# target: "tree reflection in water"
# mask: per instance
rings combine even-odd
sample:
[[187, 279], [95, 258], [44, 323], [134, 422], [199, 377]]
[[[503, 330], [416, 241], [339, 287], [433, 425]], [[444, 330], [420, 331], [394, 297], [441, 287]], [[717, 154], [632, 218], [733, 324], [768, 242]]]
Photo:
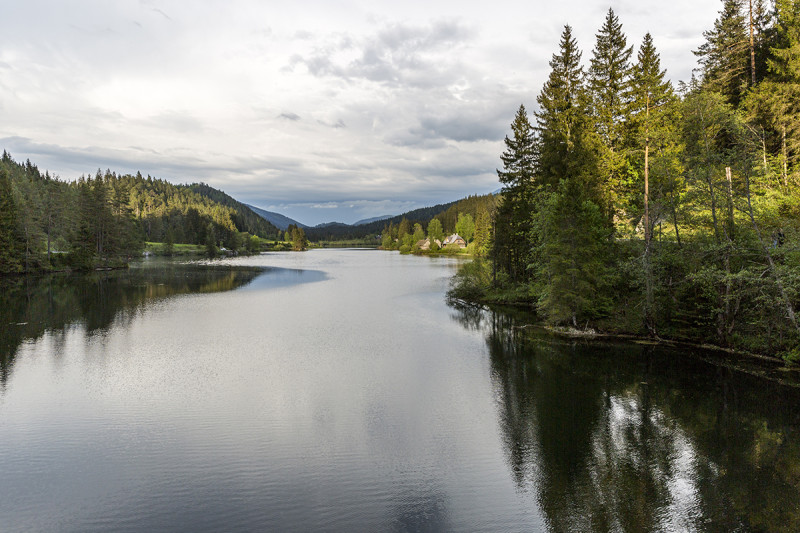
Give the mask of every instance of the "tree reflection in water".
[[616, 342], [563, 340], [533, 328], [519, 328], [512, 314], [458, 307], [452, 317], [468, 329], [484, 331], [491, 363], [491, 370], [508, 464], [519, 490], [535, 496], [553, 531], [649, 531], [653, 530], [800, 531], [800, 389], [704, 361], [702, 353]]
[[12, 370], [16, 351], [22, 341], [39, 339], [45, 332], [52, 332], [57, 343], [71, 326], [81, 324], [89, 334], [104, 331], [117, 321], [129, 321], [144, 307], [158, 301], [184, 294], [228, 291], [244, 286], [263, 273], [265, 269], [193, 264], [160, 263], [156, 266], [133, 268], [129, 270], [100, 272], [89, 274], [35, 276], [0, 279], [0, 388], [6, 384]]

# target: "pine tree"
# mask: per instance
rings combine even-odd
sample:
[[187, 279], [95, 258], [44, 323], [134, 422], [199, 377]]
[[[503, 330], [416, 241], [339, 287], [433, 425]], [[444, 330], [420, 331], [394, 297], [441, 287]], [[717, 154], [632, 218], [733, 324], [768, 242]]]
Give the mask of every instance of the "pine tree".
[[634, 178], [629, 171], [623, 148], [630, 93], [631, 70], [630, 59], [634, 48], [628, 46], [626, 37], [622, 30], [622, 25], [612, 9], [609, 9], [603, 25], [596, 36], [596, 42], [588, 75], [588, 87], [591, 97], [595, 132], [599, 135], [602, 145], [600, 156], [600, 172], [605, 182], [603, 187], [604, 201], [607, 208], [607, 215], [611, 221], [620, 209], [620, 203], [626, 192], [633, 186]]
[[495, 239], [492, 256], [498, 268], [509, 275], [513, 281], [522, 281], [525, 276], [526, 253], [530, 214], [530, 203], [536, 167], [536, 148], [533, 129], [529, 121], [524, 105], [520, 105], [511, 126], [513, 137], [505, 136], [506, 149], [501, 156], [504, 170], [497, 170], [499, 179], [502, 184], [503, 199], [497, 213], [496, 223], [498, 230]]
[[479, 209], [475, 223], [475, 234], [474, 238], [475, 250], [476, 255], [482, 256], [486, 255], [491, 245], [491, 216], [487, 208]]
[[622, 31], [622, 25], [612, 9], [609, 9], [604, 23], [596, 37], [597, 41], [594, 50], [588, 77], [588, 86], [591, 96], [597, 131], [606, 146], [613, 152], [619, 148], [624, 135], [624, 123], [627, 117], [627, 108], [631, 78], [631, 69], [630, 60], [634, 47], [628, 47], [626, 37]]
[[637, 56], [637, 64], [632, 68], [629, 115], [629, 130], [631, 134], [631, 143], [637, 160], [642, 162], [643, 191], [642, 195], [643, 201], [645, 242], [649, 245], [651, 236], [652, 222], [649, 211], [650, 195], [650, 159], [653, 139], [663, 144], [666, 140], [660, 130], [669, 126], [667, 119], [668, 105], [675, 100], [672, 85], [666, 78], [666, 71], [661, 69], [660, 58], [655, 48], [651, 35], [646, 33]]
[[71, 262], [75, 268], [85, 270], [93, 267], [97, 250], [96, 227], [95, 223], [96, 207], [91, 186], [84, 178], [77, 182], [78, 192], [76, 227], [70, 239], [71, 249]]
[[551, 195], [548, 204], [542, 211], [543, 237], [542, 241], [543, 287], [539, 304], [540, 311], [553, 323], [570, 323], [576, 327], [584, 321], [599, 317], [606, 313], [609, 304], [604, 285], [608, 279], [607, 271], [608, 239], [609, 230], [606, 218], [597, 202], [589, 197], [579, 178], [572, 177], [561, 182], [558, 191]]
[[771, 49], [771, 57], [768, 61], [769, 69], [783, 81], [800, 82], [800, 1], [794, 0], [776, 0], [776, 27], [777, 31], [776, 40], [776, 46]]
[[18, 273], [21, 267], [19, 259], [22, 254], [18, 225], [18, 213], [9, 175], [6, 169], [0, 166], [0, 274]]
[[[672, 131], [671, 124], [675, 121], [668, 115], [674, 98], [672, 84], [666, 78], [666, 71], [661, 69], [660, 58], [655, 48], [651, 35], [647, 32], [637, 56], [637, 64], [632, 68], [630, 114], [629, 122], [632, 135], [633, 153], [642, 166], [643, 188], [641, 195], [643, 206], [643, 222], [645, 246], [643, 260], [643, 275], [645, 283], [645, 298], [644, 313], [645, 325], [652, 335], [656, 334], [654, 314], [654, 279], [652, 265], [652, 249], [651, 245], [653, 225], [656, 217], [651, 216], [651, 201], [653, 197], [651, 183], [651, 153], [657, 157], [665, 159], [675, 156], [674, 146], [677, 142]], [[670, 179], [678, 177], [661, 175], [659, 178], [663, 185]], [[662, 192], [674, 190], [674, 186], [663, 186]], [[658, 165], [660, 169], [670, 168], [670, 165]]]
[[581, 53], [573, 36], [571, 27], [566, 25], [561, 35], [558, 54], [554, 54], [550, 62], [551, 72], [537, 99], [540, 109], [536, 114], [536, 124], [535, 129], [538, 140], [538, 163], [537, 181], [552, 190], [556, 188], [559, 181], [573, 170], [573, 156], [581, 133], [585, 126], [588, 108], [587, 96], [583, 82], [584, 74], [580, 64]]
[[742, 7], [742, 0], [724, 0], [723, 8], [715, 22], [713, 29], [705, 32], [706, 41], [694, 54], [699, 57], [702, 73], [703, 88], [723, 94], [727, 102], [735, 106], [739, 104], [749, 84], [750, 59], [748, 30]]

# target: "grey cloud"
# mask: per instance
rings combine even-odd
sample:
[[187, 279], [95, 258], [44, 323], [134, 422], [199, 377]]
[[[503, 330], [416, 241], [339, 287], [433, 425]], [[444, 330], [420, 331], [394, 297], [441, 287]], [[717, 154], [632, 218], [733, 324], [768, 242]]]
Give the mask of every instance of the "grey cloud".
[[146, 119], [136, 121], [144, 125], [158, 129], [167, 129], [178, 133], [193, 132], [205, 130], [205, 126], [203, 122], [195, 117], [185, 113], [173, 112], [165, 112]]
[[[292, 67], [302, 63], [315, 76], [334, 76], [349, 80], [360, 79], [391, 85], [406, 85], [422, 87], [437, 86], [454, 77], [462, 69], [452, 62], [443, 62], [435, 55], [444, 51], [451, 52], [452, 48], [466, 42], [475, 35], [473, 30], [455, 21], [440, 21], [427, 26], [413, 26], [405, 24], [394, 24], [383, 28], [357, 45], [351, 37], [337, 35], [337, 42], [320, 47], [308, 57], [295, 55], [289, 60]], [[337, 52], [355, 47], [360, 49], [360, 57], [344, 65], [337, 64], [334, 57]]]
[[156, 13], [162, 16], [167, 20], [172, 21], [173, 19], [162, 10], [157, 8], [152, 8], [151, 10]]
[[346, 124], [345, 123], [342, 119], [339, 119], [332, 123], [327, 122], [323, 120], [318, 120], [317, 122], [322, 125], [328, 127], [335, 129], [341, 129], [346, 128]]
[[285, 112], [287, 113], [282, 113], [277, 117], [279, 118], [288, 120], [293, 121], [298, 121], [302, 118], [300, 116], [294, 113], [290, 112]]
[[[680, 28], [667, 34], [666, 39], [686, 40], [690, 40], [695, 41], [699, 40], [698, 33], [695, 28], [690, 28], [680, 29]], [[656, 39], [656, 37], [653, 38]]]
[[454, 117], [426, 117], [421, 120], [420, 128], [412, 130], [412, 134], [430, 138], [437, 138], [441, 137], [457, 141], [464, 141], [471, 142], [485, 140], [495, 140], [502, 137], [505, 125], [496, 120], [490, 122], [462, 116]]
[[236, 174], [250, 176], [259, 174], [279, 176], [288, 173], [297, 173], [304, 163], [295, 159], [274, 157], [269, 158], [243, 157], [236, 158], [228, 165], [216, 165], [203, 158], [187, 155], [188, 150], [179, 149], [169, 152], [162, 152], [138, 146], [131, 146], [125, 149], [112, 149], [93, 147], [69, 147], [52, 144], [38, 143], [23, 137], [0, 137], [0, 149], [5, 149], [16, 159], [32, 158], [40, 168], [63, 173], [62, 178], [72, 179], [85, 172], [93, 172], [98, 168], [109, 168], [117, 172], [133, 172], [140, 171], [157, 177], [185, 182], [203, 179], [208, 180], [216, 176]]

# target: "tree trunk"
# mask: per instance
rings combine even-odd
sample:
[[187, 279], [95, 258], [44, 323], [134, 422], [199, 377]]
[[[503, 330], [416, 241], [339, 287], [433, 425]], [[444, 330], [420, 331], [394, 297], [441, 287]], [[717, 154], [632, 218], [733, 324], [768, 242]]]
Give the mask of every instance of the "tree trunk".
[[726, 175], [728, 191], [728, 199], [729, 221], [729, 240], [732, 241], [734, 240], [734, 209], [733, 200], [732, 183], [731, 168], [726, 166]]
[[649, 93], [646, 100], [645, 152], [644, 153], [644, 220], [645, 244], [644, 265], [645, 271], [646, 293], [645, 324], [651, 336], [656, 336], [655, 323], [653, 316], [653, 287], [651, 257], [651, 226], [649, 212]]
[[782, 153], [783, 173], [784, 187], [788, 190], [788, 161], [786, 139], [786, 127], [784, 124], [782, 127]]
[[48, 265], [52, 265], [51, 258], [51, 235], [52, 215], [48, 212], [47, 235], [47, 257]]
[[707, 169], [706, 179], [709, 188], [710, 196], [711, 207], [712, 221], [714, 227], [715, 237], [717, 244], [721, 243], [721, 239], [718, 224], [716, 210], [716, 205], [713, 181], [710, 169]]
[[649, 96], [648, 94], [646, 104], [646, 115], [645, 138], [644, 167], [644, 221], [645, 243], [645, 251], [649, 250], [650, 242], [650, 231], [649, 208], [649, 123], [646, 122], [649, 121]]
[[754, 33], [753, 10], [752, 0], [749, 0], [749, 19], [750, 39], [749, 43], [750, 51], [750, 59], [751, 81], [751, 86], [755, 86], [756, 82], [755, 58], [754, 39]]
[[676, 240], [679, 247], [683, 247], [682, 246], [679, 234], [679, 229], [677, 215], [677, 208], [674, 201], [674, 197], [673, 196], [672, 209], [673, 225], [674, 225], [676, 236]]

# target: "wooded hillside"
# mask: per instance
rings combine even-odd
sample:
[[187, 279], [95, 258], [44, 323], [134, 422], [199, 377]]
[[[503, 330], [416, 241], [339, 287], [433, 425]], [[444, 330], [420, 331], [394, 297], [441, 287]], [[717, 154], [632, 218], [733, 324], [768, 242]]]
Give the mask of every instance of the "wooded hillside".
[[175, 185], [163, 180], [141, 175], [118, 175], [110, 171], [68, 182], [41, 172], [31, 161], [17, 164], [5, 150], [0, 165], [0, 273], [22, 273], [64, 268], [85, 269], [101, 266], [119, 266], [142, 251], [145, 241], [196, 244], [221, 244], [232, 250], [241, 249], [250, 234], [269, 239], [277, 236], [278, 230], [245, 206], [222, 192], [203, 184]]

